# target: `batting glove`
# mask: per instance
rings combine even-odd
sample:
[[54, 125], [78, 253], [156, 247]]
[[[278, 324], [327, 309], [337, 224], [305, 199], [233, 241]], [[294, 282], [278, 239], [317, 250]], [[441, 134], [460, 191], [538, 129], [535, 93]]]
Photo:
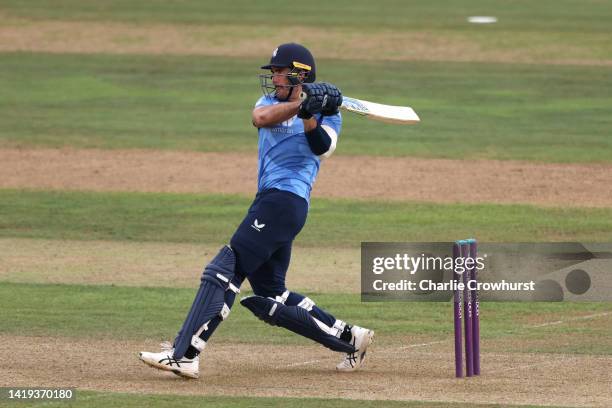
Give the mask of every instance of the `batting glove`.
[[326, 87], [320, 83], [304, 83], [302, 86], [302, 92], [301, 97], [303, 100], [297, 115], [300, 119], [310, 119], [314, 114], [321, 113], [322, 110], [327, 101]]

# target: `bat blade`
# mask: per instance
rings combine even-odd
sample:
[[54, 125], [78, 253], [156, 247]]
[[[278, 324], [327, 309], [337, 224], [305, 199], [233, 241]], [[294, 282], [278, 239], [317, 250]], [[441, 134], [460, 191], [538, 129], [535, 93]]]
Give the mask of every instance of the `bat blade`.
[[343, 96], [343, 102], [341, 106], [343, 110], [361, 115], [371, 119], [383, 122], [395, 124], [416, 124], [420, 122], [420, 119], [416, 112], [410, 107], [386, 105]]

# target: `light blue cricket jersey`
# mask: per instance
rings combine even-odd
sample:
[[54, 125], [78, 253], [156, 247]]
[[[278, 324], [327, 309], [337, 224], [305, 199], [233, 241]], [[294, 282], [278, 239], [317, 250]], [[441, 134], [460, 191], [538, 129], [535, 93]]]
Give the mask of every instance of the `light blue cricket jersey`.
[[[295, 116], [280, 124], [266, 128], [259, 128], [258, 155], [259, 160], [258, 175], [258, 191], [274, 188], [291, 192], [302, 197], [310, 203], [310, 194], [320, 167], [320, 158], [312, 153], [305, 135], [302, 120]], [[341, 114], [331, 116], [324, 116], [320, 124], [330, 126], [339, 136], [342, 123]], [[277, 99], [272, 97], [262, 96], [257, 102], [255, 107], [266, 106], [281, 103]], [[315, 115], [319, 121], [320, 115]]]

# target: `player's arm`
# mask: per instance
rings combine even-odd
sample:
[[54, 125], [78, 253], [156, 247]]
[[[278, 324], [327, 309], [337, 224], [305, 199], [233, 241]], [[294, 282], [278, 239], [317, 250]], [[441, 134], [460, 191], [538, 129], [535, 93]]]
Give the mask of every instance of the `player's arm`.
[[316, 120], [314, 120], [314, 126], [310, 129], [306, 129], [306, 123], [305, 126], [305, 135], [311, 150], [315, 155], [324, 157], [325, 158], [331, 156], [335, 149], [338, 137], [336, 131], [331, 126], [318, 124]]
[[301, 100], [293, 101], [280, 103], [272, 105], [257, 107], [252, 111], [252, 122], [255, 127], [259, 128], [273, 126], [289, 119], [296, 115], [301, 105]]

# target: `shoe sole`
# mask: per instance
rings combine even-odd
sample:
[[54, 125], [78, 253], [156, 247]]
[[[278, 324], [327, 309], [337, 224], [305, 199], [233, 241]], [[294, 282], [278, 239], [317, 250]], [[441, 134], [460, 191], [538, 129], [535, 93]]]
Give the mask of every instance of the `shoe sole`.
[[354, 367], [350, 369], [338, 369], [336, 366], [336, 370], [340, 372], [353, 372], [357, 370], [362, 367], [365, 364], [367, 349], [372, 343], [373, 342], [374, 332], [373, 330], [369, 330], [366, 336], [367, 337], [367, 341], [363, 342], [366, 344], [362, 344], [360, 348], [364, 349], [360, 352], [361, 356], [360, 363]]
[[149, 366], [157, 369], [162, 371], [171, 372], [176, 375], [184, 378], [193, 379], [199, 379], [199, 373], [192, 374], [184, 373], [179, 370], [158, 363], [154, 361], [150, 361], [143, 359], [142, 354], [143, 353], [139, 353], [139, 359], [144, 363]]

